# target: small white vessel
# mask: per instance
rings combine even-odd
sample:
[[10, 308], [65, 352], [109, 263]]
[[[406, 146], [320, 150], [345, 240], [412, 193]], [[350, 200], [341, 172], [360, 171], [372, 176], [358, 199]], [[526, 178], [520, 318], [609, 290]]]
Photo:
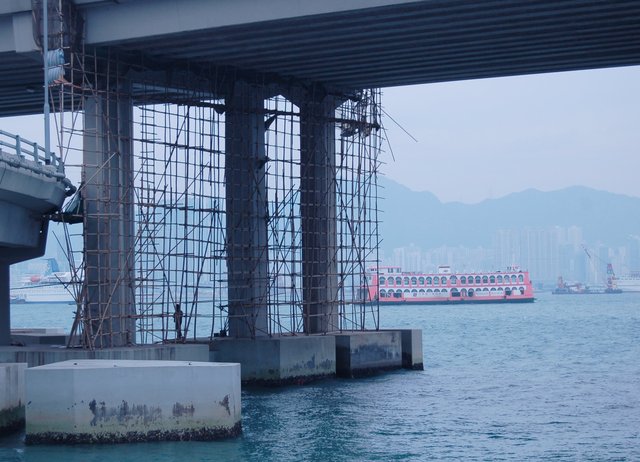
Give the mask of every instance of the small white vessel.
[[628, 274], [621, 276], [617, 276], [616, 280], [617, 286], [620, 290], [621, 288], [623, 292], [640, 292], [640, 271], [633, 271]]
[[63, 303], [74, 304], [75, 302], [73, 295], [74, 291], [74, 286], [71, 273], [58, 271], [59, 268], [55, 259], [48, 259], [48, 266], [46, 271], [41, 275], [37, 274], [25, 277], [20, 282], [17, 286], [10, 289], [10, 296], [13, 303]]

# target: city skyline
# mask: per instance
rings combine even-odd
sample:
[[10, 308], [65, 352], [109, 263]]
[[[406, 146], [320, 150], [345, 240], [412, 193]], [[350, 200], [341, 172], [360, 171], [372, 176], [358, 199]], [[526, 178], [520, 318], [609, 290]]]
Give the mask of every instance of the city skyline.
[[532, 279], [538, 288], [556, 285], [558, 277], [562, 276], [564, 280], [601, 285], [605, 283], [607, 263], [611, 263], [618, 277], [640, 269], [640, 240], [630, 239], [626, 245], [612, 246], [600, 243], [585, 242], [582, 228], [578, 226], [553, 226], [540, 228], [513, 228], [496, 230], [490, 246], [444, 245], [432, 248], [425, 248], [412, 244], [395, 248], [389, 253], [381, 252], [381, 261], [383, 266], [397, 266], [408, 272], [436, 272], [439, 265], [449, 265], [456, 272], [482, 272], [503, 270], [511, 266], [518, 266], [530, 273]]

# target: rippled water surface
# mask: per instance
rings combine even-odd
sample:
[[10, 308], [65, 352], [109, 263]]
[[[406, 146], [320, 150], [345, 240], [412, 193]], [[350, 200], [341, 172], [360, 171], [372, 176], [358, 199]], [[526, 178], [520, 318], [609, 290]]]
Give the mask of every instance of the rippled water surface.
[[[640, 294], [565, 296], [540, 295], [535, 304], [513, 305], [384, 307], [380, 310], [383, 327], [414, 327], [423, 329], [425, 372], [402, 371], [359, 380], [327, 380], [308, 385], [271, 390], [243, 390], [243, 436], [234, 440], [210, 443], [191, 442], [69, 447], [25, 447], [20, 434], [0, 439], [0, 460], [17, 461], [204, 461], [208, 460], [253, 461], [308, 460], [328, 461], [377, 460], [640, 460]], [[12, 325], [42, 326], [56, 315], [58, 307], [13, 307]], [[49, 325], [67, 326], [66, 322], [51, 321]]]

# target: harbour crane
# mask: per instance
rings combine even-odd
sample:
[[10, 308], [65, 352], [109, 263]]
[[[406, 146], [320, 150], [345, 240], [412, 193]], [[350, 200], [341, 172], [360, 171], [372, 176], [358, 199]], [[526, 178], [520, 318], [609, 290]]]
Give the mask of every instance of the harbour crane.
[[[610, 262], [606, 262], [596, 255], [595, 256], [598, 260], [606, 265], [606, 275], [605, 279], [606, 283], [605, 293], [620, 293], [623, 291], [617, 287], [616, 277], [613, 268], [612, 264]], [[593, 264], [593, 259], [591, 254], [585, 245], [581, 246]]]

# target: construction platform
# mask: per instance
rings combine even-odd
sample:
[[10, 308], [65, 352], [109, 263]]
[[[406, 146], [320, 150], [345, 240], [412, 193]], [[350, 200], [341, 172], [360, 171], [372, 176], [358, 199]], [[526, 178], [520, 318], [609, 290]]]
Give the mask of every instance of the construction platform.
[[[198, 342], [157, 344], [92, 350], [65, 347], [67, 339], [57, 331], [50, 332], [46, 329], [12, 331], [12, 338], [30, 342], [24, 345], [0, 347], [0, 363], [21, 362], [33, 367], [69, 360], [88, 359], [165, 360], [241, 363], [242, 367], [242, 383], [275, 386], [280, 384], [303, 383], [325, 377], [358, 377], [394, 369], [423, 370], [422, 331], [417, 329], [345, 332], [322, 335], [277, 336], [252, 339], [216, 337], [211, 341], [204, 339]], [[58, 344], [51, 344], [57, 340]]]

